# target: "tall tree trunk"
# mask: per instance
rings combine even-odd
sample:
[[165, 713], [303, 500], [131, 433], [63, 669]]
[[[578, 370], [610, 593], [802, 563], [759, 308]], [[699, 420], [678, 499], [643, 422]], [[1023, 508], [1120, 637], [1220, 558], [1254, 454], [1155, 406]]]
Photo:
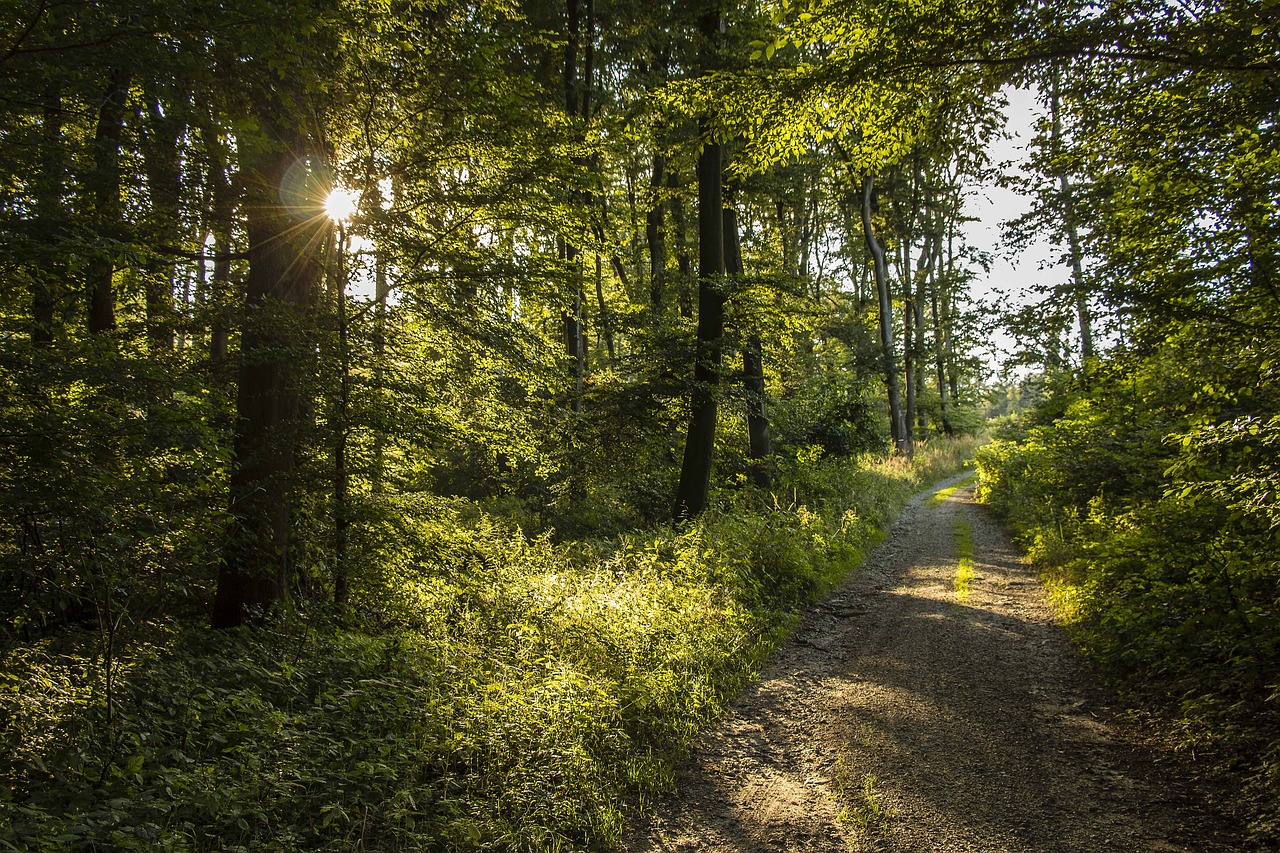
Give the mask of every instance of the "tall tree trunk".
[[[746, 411], [749, 443], [748, 456], [752, 461], [749, 472], [753, 482], [760, 488], [769, 488], [772, 479], [766, 461], [771, 453], [769, 424], [765, 407], [763, 369], [762, 344], [758, 333], [751, 331], [745, 341], [743, 351], [743, 382], [746, 395]], [[731, 197], [723, 209], [724, 259], [726, 280], [740, 283], [744, 270], [736, 208]]]
[[810, 188], [806, 182], [803, 187], [797, 232], [798, 249], [799, 257], [797, 273], [803, 281], [807, 281], [810, 271], [813, 239], [814, 221], [816, 214], [817, 192], [816, 188]]
[[181, 195], [180, 143], [184, 130], [183, 124], [164, 110], [158, 99], [153, 96], [148, 102], [144, 157], [151, 203], [152, 232], [163, 254], [169, 258], [148, 271], [145, 294], [147, 337], [153, 351], [173, 350], [175, 337], [173, 295], [176, 283], [177, 265], [168, 253], [182, 242], [180, 213]]
[[[295, 133], [280, 133], [279, 145], [263, 151], [247, 150], [243, 158], [248, 179], [246, 206], [249, 247], [249, 270], [240, 357], [233, 468], [230, 476], [231, 518], [211, 621], [215, 629], [242, 625], [255, 611], [265, 610], [287, 595], [292, 572], [290, 528], [296, 454], [302, 411], [299, 384], [311, 352], [302, 333], [321, 287], [323, 270], [316, 252], [321, 242], [319, 216], [299, 220], [280, 203], [278, 190], [306, 141]], [[260, 116], [265, 127], [279, 116]]]
[[[384, 253], [375, 253], [375, 304], [373, 338], [373, 392], [381, 397], [385, 380], [385, 365], [387, 302], [389, 293], [387, 271], [387, 260]], [[385, 460], [385, 436], [380, 423], [374, 433], [373, 442], [373, 458], [370, 488], [373, 494], [381, 494], [383, 487]]]
[[[720, 378], [724, 311], [723, 279], [725, 266], [722, 181], [723, 177], [722, 146], [712, 138], [713, 124], [708, 117], [698, 122], [704, 145], [697, 164], [699, 252], [697, 340], [692, 407], [674, 513], [676, 518], [694, 518], [706, 508], [708, 496], [718, 412], [717, 395]], [[707, 44], [706, 57], [713, 55], [723, 31], [723, 18], [718, 9], [701, 17], [700, 28]]]
[[209, 342], [209, 355], [211, 366], [215, 372], [220, 374], [228, 359], [228, 320], [231, 283], [231, 255], [233, 248], [232, 235], [234, 223], [234, 199], [227, 172], [228, 151], [215, 124], [211, 121], [201, 129], [209, 165], [207, 176], [211, 206], [208, 227], [213, 237], [213, 265], [207, 300], [210, 317]]
[[[572, 407], [574, 412], [581, 412], [585, 373], [585, 348], [583, 344], [583, 296], [581, 263], [579, 248], [572, 238], [566, 237], [564, 241], [563, 258], [570, 272], [572, 297], [570, 306], [562, 315], [564, 351], [573, 361], [574, 389]], [[580, 106], [583, 113], [589, 112], [589, 93], [583, 93], [580, 100], [577, 69], [580, 28], [580, 0], [567, 0], [567, 28], [564, 55], [564, 90], [566, 115], [572, 120], [580, 118]], [[569, 192], [571, 202], [580, 201], [577, 191]], [[580, 158], [573, 158], [575, 166], [585, 165]]]
[[687, 236], [687, 226], [683, 198], [679, 192], [679, 178], [675, 172], [668, 172], [667, 182], [668, 188], [672, 193], [671, 199], [673, 223], [676, 238], [677, 258], [677, 267], [679, 274], [678, 308], [682, 317], [691, 318], [694, 312], [691, 294], [693, 274]]
[[[598, 337], [602, 338], [605, 344], [609, 362], [615, 362], [616, 356], [613, 319], [604, 296], [601, 265], [603, 260], [598, 248], [595, 254], [596, 275], [595, 284], [599, 321]], [[595, 204], [599, 214], [594, 227], [598, 247], [603, 247], [607, 244], [610, 231], [608, 201], [603, 182], [598, 180]], [[625, 293], [629, 290], [629, 278], [627, 269], [618, 254], [610, 252], [608, 259], [613, 272]], [[598, 171], [598, 162], [593, 160], [592, 165], [593, 171]]]
[[664, 180], [665, 158], [661, 153], [653, 153], [650, 186], [650, 206], [646, 216], [646, 239], [649, 255], [650, 285], [650, 301], [656, 323], [660, 320], [665, 286], [665, 220], [661, 192]]
[[[132, 74], [127, 69], [113, 69], [108, 88], [99, 110], [93, 146], [93, 162], [91, 185], [96, 229], [100, 240], [121, 239], [121, 189], [119, 160], [126, 106]], [[116, 328], [113, 286], [114, 261], [106, 249], [100, 248], [89, 260], [87, 274], [87, 282], [89, 294], [88, 329], [91, 334], [99, 334]]]
[[[926, 223], [923, 233], [921, 253], [916, 265], [914, 292], [912, 307], [914, 312], [914, 351], [917, 360], [915, 398], [918, 403], [923, 397], [927, 369], [923, 366], [925, 362], [924, 306], [926, 299], [926, 285], [932, 269], [933, 249], [933, 236]], [[928, 427], [927, 411], [917, 405], [917, 424], [922, 431]]]
[[947, 265], [947, 286], [942, 290], [941, 321], [945, 337], [945, 364], [950, 395], [953, 402], [959, 398], [954, 342], [955, 332], [953, 314], [953, 299], [952, 284], [955, 280], [954, 228], [948, 234]]
[[934, 348], [936, 379], [940, 402], [940, 412], [944, 433], [948, 436], [952, 436], [954, 431], [950, 418], [948, 388], [945, 372], [945, 340], [946, 328], [939, 310], [939, 291], [944, 287], [949, 286], [949, 281], [941, 274], [941, 250], [942, 242], [940, 238], [935, 243], [935, 253], [932, 268], [932, 285], [930, 289], [931, 314], [934, 336]]
[[884, 250], [875, 236], [872, 221], [872, 209], [874, 182], [872, 176], [867, 176], [863, 182], [862, 205], [862, 221], [866, 243], [873, 257], [875, 278], [879, 302], [880, 340], [890, 414], [890, 428], [896, 451], [900, 453], [908, 452], [909, 442], [901, 404], [892, 326], [893, 322], [892, 301]]
[[916, 418], [916, 377], [914, 351], [914, 339], [915, 335], [914, 322], [915, 318], [914, 299], [909, 278], [904, 284], [903, 293], [904, 297], [902, 309], [904, 326], [903, 343], [903, 360], [905, 392], [905, 438], [909, 447], [914, 440], [914, 429]]
[[[1073, 301], [1076, 312], [1081, 343], [1081, 361], [1089, 361], [1094, 355], [1091, 314], [1088, 302], [1088, 295], [1082, 267], [1082, 253], [1074, 208], [1073, 191], [1064, 166], [1055, 163], [1058, 173], [1061, 207], [1061, 212], [1068, 242], [1069, 257], [1072, 269]], [[1062, 133], [1059, 101], [1060, 71], [1056, 62], [1052, 69], [1050, 100], [1052, 149], [1055, 159], [1060, 154]]]

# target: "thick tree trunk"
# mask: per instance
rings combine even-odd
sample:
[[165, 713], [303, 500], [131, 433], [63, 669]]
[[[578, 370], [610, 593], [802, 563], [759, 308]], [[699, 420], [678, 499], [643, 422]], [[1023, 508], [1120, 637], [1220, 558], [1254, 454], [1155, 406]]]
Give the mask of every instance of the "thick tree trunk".
[[249, 243], [249, 271], [241, 346], [233, 465], [230, 480], [230, 523], [212, 616], [213, 628], [235, 627], [287, 596], [292, 571], [290, 527], [295, 460], [302, 411], [299, 384], [311, 352], [302, 333], [320, 289], [323, 270], [318, 258], [320, 217], [293, 217], [279, 201], [279, 189], [305, 140], [297, 137], [280, 140], [279, 150], [245, 156], [249, 184], [246, 208]]
[[[108, 240], [121, 238], [120, 168], [119, 160], [125, 112], [132, 74], [126, 69], [114, 69], [111, 74], [109, 86], [99, 111], [93, 146], [92, 193], [98, 238]], [[89, 333], [99, 334], [116, 328], [113, 286], [114, 261], [105, 249], [100, 249], [89, 261], [87, 275], [89, 306], [87, 320]]]
[[[717, 388], [720, 378], [724, 301], [722, 280], [724, 271], [721, 170], [722, 150], [718, 143], [706, 142], [698, 161], [699, 216], [699, 253], [697, 347], [691, 417], [687, 434], [675, 512], [676, 518], [692, 518], [704, 511], [707, 502], [718, 411]], [[704, 123], [704, 131], [710, 131], [709, 123]]]
[[[718, 412], [717, 394], [720, 378], [724, 316], [723, 278], [725, 266], [722, 181], [723, 177], [722, 146], [712, 139], [712, 122], [704, 118], [699, 123], [704, 145], [697, 164], [699, 253], [697, 343], [691, 416], [687, 435], [674, 515], [679, 519], [696, 517], [707, 507]], [[699, 24], [710, 56], [723, 31], [723, 18], [718, 10], [703, 16]]]
[[884, 250], [874, 235], [872, 220], [872, 204], [874, 188], [873, 178], [869, 176], [863, 180], [862, 221], [866, 242], [874, 262], [874, 271], [879, 302], [880, 340], [889, 407], [891, 433], [897, 453], [908, 453], [909, 442], [901, 404], [892, 326], [893, 322], [892, 303]]

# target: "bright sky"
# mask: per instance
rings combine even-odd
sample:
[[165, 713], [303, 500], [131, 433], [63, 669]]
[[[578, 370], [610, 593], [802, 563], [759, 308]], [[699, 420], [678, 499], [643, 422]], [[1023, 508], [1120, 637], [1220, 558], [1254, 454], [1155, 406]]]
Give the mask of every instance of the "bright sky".
[[[998, 292], [1006, 294], [1017, 304], [1025, 302], [1025, 292], [1036, 283], [1059, 283], [1067, 280], [1070, 270], [1057, 262], [1057, 251], [1046, 241], [1035, 242], [1013, 259], [1009, 257], [1009, 251], [1000, 241], [1001, 223], [1027, 212], [1030, 200], [1014, 191], [990, 185], [974, 186], [965, 212], [979, 220], [965, 224], [965, 234], [970, 244], [991, 253], [994, 260], [990, 274], [980, 276], [973, 288], [973, 297], [990, 302], [996, 301]], [[1025, 89], [1006, 89], [1009, 105], [1006, 111], [1008, 138], [993, 143], [990, 154], [994, 163], [1013, 161], [1014, 167], [1026, 161], [1026, 151], [1039, 107], [1032, 91]], [[993, 335], [988, 362], [995, 365], [1000, 363], [1013, 342], [998, 329]]]

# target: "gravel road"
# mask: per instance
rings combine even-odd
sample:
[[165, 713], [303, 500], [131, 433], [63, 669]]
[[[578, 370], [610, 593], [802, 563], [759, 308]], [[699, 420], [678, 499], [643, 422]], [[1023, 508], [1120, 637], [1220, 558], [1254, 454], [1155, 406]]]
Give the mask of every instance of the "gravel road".
[[960, 488], [915, 498], [866, 565], [828, 600], [810, 610], [793, 639], [778, 650], [764, 675], [705, 737], [677, 774], [678, 791], [657, 804], [653, 818], [631, 835], [629, 851], [823, 851], [1035, 853], [1160, 853], [1240, 850], [1227, 821], [1209, 810], [1192, 785], [1176, 776], [1177, 763], [1135, 738], [1133, 728], [1117, 720], [1043, 600], [1043, 589], [997, 522], [973, 501], [972, 485], [958, 478], [938, 486]]

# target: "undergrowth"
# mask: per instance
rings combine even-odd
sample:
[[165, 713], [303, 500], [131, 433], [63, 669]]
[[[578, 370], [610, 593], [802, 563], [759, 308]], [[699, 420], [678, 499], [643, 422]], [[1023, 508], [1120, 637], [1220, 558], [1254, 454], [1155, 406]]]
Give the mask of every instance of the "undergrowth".
[[1151, 372], [1124, 375], [1119, 394], [1100, 373], [1088, 393], [1061, 393], [978, 453], [979, 498], [1002, 513], [1048, 583], [1051, 602], [1084, 651], [1115, 684], [1132, 707], [1141, 710], [1208, 773], [1228, 775], [1231, 793], [1219, 805], [1237, 813], [1249, 826], [1251, 839], [1266, 849], [1280, 841], [1280, 562], [1276, 548], [1275, 457], [1267, 451], [1280, 446], [1280, 419], [1223, 415], [1222, 422], [1190, 420], [1167, 403], [1169, 381], [1158, 364]]
[[930, 444], [910, 459], [793, 463], [776, 494], [729, 493], [697, 522], [678, 529], [664, 526], [597, 541], [555, 542], [550, 534], [531, 539], [466, 499], [404, 498], [389, 518], [396, 534], [352, 591], [352, 615], [340, 623], [304, 613], [283, 616], [266, 626], [218, 633], [174, 620], [147, 620], [126, 637], [87, 631], [4, 647], [0, 660], [0, 848], [20, 850], [584, 850], [615, 846], [635, 809], [672, 784], [674, 761], [786, 636], [800, 607], [824, 594], [861, 560], [910, 493], [958, 468], [975, 446], [970, 441]]

